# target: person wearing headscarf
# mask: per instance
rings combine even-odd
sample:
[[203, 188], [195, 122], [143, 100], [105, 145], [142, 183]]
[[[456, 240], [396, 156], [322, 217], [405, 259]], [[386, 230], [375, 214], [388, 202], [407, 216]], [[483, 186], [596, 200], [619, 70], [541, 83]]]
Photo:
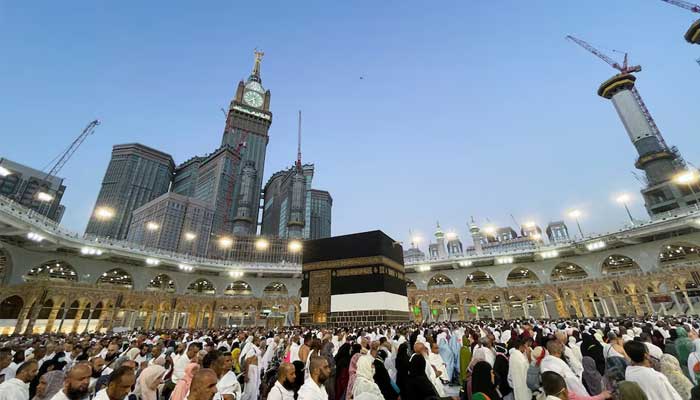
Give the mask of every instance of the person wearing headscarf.
[[241, 349], [238, 345], [238, 343], [234, 343], [233, 345], [235, 346], [231, 352], [232, 359], [233, 363], [233, 369], [236, 374], [240, 374], [241, 370], [241, 366], [239, 360]]
[[602, 375], [598, 372], [595, 360], [588, 356], [584, 356], [582, 363], [583, 368], [582, 379], [584, 386], [590, 395], [593, 396], [600, 394], [603, 390], [603, 379]]
[[399, 394], [404, 397], [408, 390], [409, 373], [410, 365], [410, 357], [408, 351], [409, 342], [405, 342], [398, 346], [396, 357], [396, 362], [395, 362], [397, 374], [396, 377], [396, 384], [399, 389]]
[[348, 371], [348, 384], [346, 389], [345, 398], [347, 400], [352, 399], [353, 389], [354, 384], [356, 379], [357, 369], [357, 363], [359, 359], [362, 355], [361, 352], [353, 355], [351, 359]]
[[618, 391], [617, 400], [649, 400], [647, 396], [637, 383], [628, 381], [624, 381], [619, 383]]
[[687, 376], [691, 376], [691, 372], [688, 371], [688, 360], [690, 353], [694, 351], [695, 347], [692, 342], [688, 337], [687, 331], [683, 327], [679, 327], [675, 329], [678, 337], [675, 342], [675, 348], [677, 353], [677, 357], [682, 368]]
[[330, 400], [336, 397], [335, 396], [336, 368], [335, 360], [333, 354], [334, 345], [329, 334], [323, 340], [321, 345], [320, 356], [326, 359], [329, 367], [331, 371], [331, 374], [325, 382], [324, 385]]
[[426, 374], [427, 360], [420, 354], [417, 353], [412, 355], [409, 362], [408, 381], [406, 385], [407, 391], [401, 393], [401, 398], [407, 400], [424, 400], [439, 397], [438, 394], [430, 380]]
[[466, 381], [468, 377], [468, 367], [471, 361], [472, 355], [470, 343], [469, 336], [465, 334], [462, 338], [462, 345], [460, 349], [459, 356], [459, 361], [460, 371], [459, 380], [460, 386], [463, 386]]
[[384, 358], [388, 355], [385, 349], [381, 349], [377, 352], [377, 356], [373, 362], [374, 368], [374, 381], [377, 385], [382, 393], [384, 399], [389, 400], [395, 400], [399, 397], [396, 389], [392, 382], [390, 375], [384, 364]]
[[676, 390], [683, 399], [689, 399], [691, 396], [691, 392], [693, 385], [691, 382], [683, 373], [678, 360], [674, 357], [668, 354], [663, 354], [659, 364], [660, 372], [666, 376], [670, 383]]
[[694, 347], [694, 351], [690, 353], [688, 357], [687, 364], [688, 375], [693, 384], [696, 385], [700, 384], [700, 339], [696, 339], [692, 342]]
[[450, 349], [453, 355], [452, 370], [450, 376], [458, 379], [461, 371], [461, 366], [460, 361], [461, 355], [462, 329], [458, 329], [453, 331], [452, 335], [449, 338], [449, 343]]
[[357, 364], [356, 378], [353, 387], [353, 399], [358, 400], [383, 400], [384, 398], [379, 386], [374, 381], [374, 360], [371, 355], [364, 355], [358, 359]]
[[351, 345], [347, 342], [340, 346], [334, 358], [336, 367], [335, 397], [333, 400], [341, 400], [345, 394], [349, 378], [349, 368], [351, 357]]
[[581, 353], [584, 358], [588, 357], [592, 358], [595, 362], [596, 368], [600, 375], [605, 374], [605, 359], [603, 353], [603, 347], [600, 342], [593, 337], [590, 333], [584, 332], [582, 334]]
[[189, 392], [191, 383], [194, 375], [200, 368], [199, 364], [195, 363], [190, 363], [185, 367], [185, 371], [183, 376], [177, 383], [171, 395], [170, 400], [185, 400], [188, 392]]
[[472, 378], [471, 393], [468, 393], [468, 399], [475, 400], [479, 398], [476, 395], [480, 393], [486, 396], [491, 400], [500, 400], [501, 396], [497, 389], [497, 386], [494, 381], [495, 376], [491, 366], [487, 361], [479, 361], [474, 367], [472, 374]]
[[31, 400], [49, 400], [59, 391], [63, 388], [65, 378], [65, 374], [61, 371], [48, 371], [39, 378], [39, 383], [36, 389], [36, 394]]
[[158, 395], [157, 390], [159, 385], [163, 382], [162, 378], [166, 371], [161, 365], [153, 365], [144, 369], [140, 374], [135, 388], [134, 393], [140, 400], [158, 400]]
[[446, 376], [440, 378], [445, 381], [449, 383], [452, 379], [452, 373], [454, 369], [455, 356], [454, 355], [451, 348], [447, 337], [447, 333], [443, 332], [439, 334], [438, 333], [437, 338], [438, 352], [445, 366]]

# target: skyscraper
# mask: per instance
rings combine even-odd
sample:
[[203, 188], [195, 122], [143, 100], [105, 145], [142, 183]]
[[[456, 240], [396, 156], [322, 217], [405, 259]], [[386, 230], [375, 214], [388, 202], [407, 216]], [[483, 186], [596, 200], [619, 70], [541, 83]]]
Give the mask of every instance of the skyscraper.
[[60, 203], [66, 188], [63, 184], [63, 179], [55, 176], [46, 176], [46, 173], [4, 158], [0, 158], [0, 194], [9, 198], [59, 223], [65, 209]]
[[307, 211], [311, 204], [311, 188], [314, 172], [314, 164], [306, 164], [301, 167], [302, 172], [299, 174], [296, 166], [274, 173], [265, 185], [264, 194], [264, 203], [261, 232], [264, 235], [286, 238], [310, 238], [311, 213]]
[[174, 168], [174, 161], [170, 155], [140, 144], [133, 143], [114, 146], [109, 164], [92, 214], [86, 229], [87, 234], [118, 239], [126, 238], [133, 211], [146, 203], [167, 192], [169, 188]]
[[332, 198], [329, 192], [315, 189], [310, 189], [310, 207], [307, 207], [307, 211], [310, 215], [310, 226], [308, 238], [312, 240], [331, 237], [332, 203]]
[[272, 120], [272, 114], [270, 110], [270, 91], [263, 88], [260, 73], [260, 64], [264, 53], [256, 51], [254, 64], [252, 72], [246, 81], [240, 81], [234, 98], [230, 104], [222, 140], [222, 145], [228, 145], [235, 149], [240, 149], [242, 158], [236, 174], [237, 178], [233, 188], [233, 199], [239, 199], [244, 183], [252, 182], [246, 188], [244, 206], [248, 208], [242, 212], [238, 212], [239, 202], [234, 202], [232, 212], [238, 222], [236, 226], [236, 233], [254, 235], [257, 230], [260, 198], [267, 145], [269, 141], [268, 131]]

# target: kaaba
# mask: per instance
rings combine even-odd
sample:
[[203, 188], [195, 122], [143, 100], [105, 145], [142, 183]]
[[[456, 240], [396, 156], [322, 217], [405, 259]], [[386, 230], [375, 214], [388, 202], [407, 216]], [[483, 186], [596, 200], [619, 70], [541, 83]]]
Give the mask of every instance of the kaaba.
[[348, 326], [367, 325], [408, 322], [410, 318], [404, 269], [402, 246], [380, 230], [308, 241], [304, 242], [301, 294], [301, 312], [300, 317], [302, 325]]

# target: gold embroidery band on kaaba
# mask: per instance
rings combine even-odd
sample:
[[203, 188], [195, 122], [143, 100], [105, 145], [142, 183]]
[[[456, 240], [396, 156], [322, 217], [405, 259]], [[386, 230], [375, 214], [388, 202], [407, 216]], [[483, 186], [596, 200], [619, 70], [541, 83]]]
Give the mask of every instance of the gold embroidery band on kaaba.
[[383, 265], [393, 269], [404, 274], [404, 267], [397, 262], [389, 258], [382, 256], [372, 256], [370, 257], [361, 257], [336, 260], [321, 261], [317, 262], [303, 264], [302, 268], [304, 272], [309, 271], [327, 269], [339, 269], [351, 267], [358, 267]]

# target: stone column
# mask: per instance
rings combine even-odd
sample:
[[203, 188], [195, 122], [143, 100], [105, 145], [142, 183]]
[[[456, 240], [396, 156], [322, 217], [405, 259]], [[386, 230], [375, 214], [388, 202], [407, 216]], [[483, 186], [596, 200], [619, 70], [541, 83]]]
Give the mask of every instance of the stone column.
[[564, 302], [562, 298], [558, 296], [556, 297], [555, 298], [555, 302], [556, 308], [560, 318], [564, 318], [569, 316], [569, 312], [564, 304]]
[[489, 303], [489, 309], [490, 311], [491, 319], [495, 319], [493, 308], [493, 304], [491, 303]]
[[30, 311], [30, 315], [29, 320], [23, 334], [25, 335], [29, 335], [33, 334], [33, 329], [37, 318], [40, 312], [44, 305], [38, 302], [40, 298], [36, 298], [38, 299], [33, 303], [33, 307]]
[[587, 310], [585, 304], [583, 300], [583, 298], [579, 298], [579, 301], [582, 314], [583, 317], [587, 317], [590, 315], [587, 315]]
[[682, 293], [685, 300], [689, 308], [688, 310], [690, 314], [695, 314], [695, 310], [693, 305], [689, 298], [689, 297], [686, 290], [682, 290]]
[[607, 302], [604, 297], [600, 297], [601, 307], [602, 305], [604, 315], [602, 316], [606, 317], [610, 317], [611, 315], [610, 311], [608, 307]]
[[22, 326], [27, 316], [31, 310], [31, 302], [30, 305], [25, 305], [21, 310], [17, 318], [17, 319], [13, 333], [20, 334], [21, 332]]
[[94, 315], [95, 308], [91, 308], [89, 313], [86, 325], [82, 333], [87, 333], [89, 330], [89, 326], [92, 319]]
[[646, 300], [646, 303], [649, 309], [650, 315], [653, 315], [655, 312], [654, 308], [649, 295], [648, 293], [645, 293], [644, 296]]
[[596, 299], [595, 297], [591, 297], [589, 298], [593, 306], [594, 311], [594, 315], [598, 318], [600, 317], [600, 314], [596, 303]]
[[58, 304], [53, 304], [51, 311], [48, 317], [47, 323], [45, 328], [44, 333], [50, 333], [52, 332], [54, 323], [61, 306], [62, 303], [59, 299]]
[[641, 315], [643, 314], [639, 301], [636, 292], [629, 295], [633, 306], [634, 311], [636, 315]]
[[619, 317], [620, 314], [616, 303], [615, 298], [614, 296], [611, 296], [610, 299], [612, 303], [614, 312], [616, 314], [613, 316], [618, 317]]
[[524, 318], [529, 318], [529, 314], [528, 305], [527, 301], [523, 301], [522, 304], [522, 306]]
[[549, 318], [549, 314], [547, 308], [545, 299], [540, 302], [542, 318]]

